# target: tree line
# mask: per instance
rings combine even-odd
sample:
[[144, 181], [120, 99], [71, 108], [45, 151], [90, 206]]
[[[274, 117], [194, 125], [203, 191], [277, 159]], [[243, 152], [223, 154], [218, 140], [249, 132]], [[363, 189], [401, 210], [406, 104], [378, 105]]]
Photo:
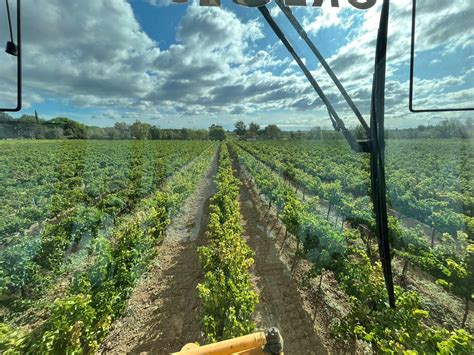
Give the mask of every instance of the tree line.
[[[263, 127], [253, 121], [248, 124], [241, 120], [234, 123], [234, 131], [226, 131], [221, 125], [213, 124], [207, 129], [199, 129], [187, 128], [173, 129], [163, 128], [137, 120], [133, 123], [117, 122], [111, 127], [88, 126], [65, 117], [59, 117], [49, 120], [41, 119], [35, 111], [35, 115], [23, 115], [19, 118], [14, 118], [0, 111], [0, 139], [84, 139], [107, 140], [209, 140], [223, 140], [229, 137], [247, 140], [285, 139], [290, 140], [331, 140], [344, 139], [340, 133], [333, 130], [315, 126], [308, 130], [298, 130], [284, 131], [274, 123]], [[474, 124], [472, 119], [461, 120], [455, 119], [441, 121], [436, 125], [420, 125], [416, 128], [398, 129], [386, 129], [386, 137], [392, 139], [402, 139], [437, 138], [442, 139], [457, 138], [466, 139], [474, 137]], [[352, 130], [357, 138], [364, 138], [365, 133], [361, 127], [357, 127]]]

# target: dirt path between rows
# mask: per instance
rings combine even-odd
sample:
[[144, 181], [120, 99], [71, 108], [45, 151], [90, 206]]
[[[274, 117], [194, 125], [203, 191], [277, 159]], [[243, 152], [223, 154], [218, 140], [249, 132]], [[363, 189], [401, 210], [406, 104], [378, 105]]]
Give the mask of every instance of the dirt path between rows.
[[[430, 316], [435, 320], [438, 325], [443, 324], [448, 324], [453, 327], [461, 327], [461, 323], [464, 313], [464, 301], [435, 283], [435, 278], [414, 265], [409, 264], [410, 269], [408, 286], [416, 290], [421, 296], [424, 301], [425, 306], [430, 312]], [[401, 223], [403, 227], [408, 228], [422, 227], [427, 244], [431, 242], [431, 235], [433, 228], [417, 220], [406, 216], [395, 210], [390, 209], [389, 213], [396, 217]], [[340, 222], [338, 224], [334, 221], [341, 221], [344, 219], [333, 207], [329, 216], [329, 222], [336, 228], [341, 228]], [[397, 283], [402, 271], [402, 262], [394, 255], [392, 266]], [[319, 205], [317, 209], [322, 216], [326, 215], [329, 206], [327, 201], [323, 199], [319, 199]], [[474, 328], [474, 307], [470, 307], [466, 326], [469, 330]], [[312, 194], [297, 188], [293, 182], [288, 183], [297, 191], [297, 195], [304, 200], [304, 196], [315, 197]], [[264, 161], [241, 146], [242, 148], [255, 159], [271, 169]], [[436, 231], [436, 237], [442, 235]], [[366, 233], [369, 230], [365, 228]]]
[[[255, 318], [258, 330], [264, 330], [274, 326], [279, 329], [284, 339], [285, 355], [324, 354], [328, 353], [320, 337], [316, 332], [311, 313], [306, 307], [298, 289], [298, 284], [294, 279], [287, 264], [281, 259], [277, 239], [272, 231], [273, 227], [272, 223], [257, 206], [258, 204], [247, 183], [244, 179], [240, 189], [240, 202], [241, 216], [244, 228], [244, 235], [249, 245], [256, 253], [253, 271], [254, 282], [261, 301], [257, 306]], [[238, 175], [242, 179], [240, 168], [234, 155], [233, 162]]]
[[204, 343], [198, 319], [199, 309], [199, 301], [196, 286], [202, 279], [202, 273], [196, 249], [205, 242], [205, 233], [208, 222], [210, 197], [215, 193], [216, 188], [214, 179], [217, 169], [217, 159], [215, 158], [206, 176], [195, 191], [185, 203], [179, 215], [174, 218], [158, 251], [157, 262], [141, 279], [130, 299], [126, 315], [115, 323], [109, 335], [101, 347], [100, 352], [110, 354], [121, 354], [125, 353], [138, 354], [145, 352], [156, 354], [168, 354], [175, 351], [179, 351], [182, 346], [190, 342], [197, 342]]

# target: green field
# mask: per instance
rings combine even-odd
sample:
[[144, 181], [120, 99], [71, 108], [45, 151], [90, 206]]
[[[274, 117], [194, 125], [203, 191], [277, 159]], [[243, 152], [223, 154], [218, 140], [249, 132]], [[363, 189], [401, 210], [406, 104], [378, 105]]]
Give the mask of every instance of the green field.
[[264, 210], [273, 211], [285, 230], [282, 249], [289, 235], [296, 243], [292, 258], [310, 265], [303, 278], [295, 276], [303, 284], [310, 285], [331, 278], [345, 298], [348, 311], [331, 324], [331, 338], [365, 343], [376, 353], [415, 350], [421, 353], [470, 353], [474, 320], [469, 308], [474, 290], [474, 154], [469, 139], [389, 140], [387, 144], [387, 189], [390, 212], [389, 222], [398, 310], [387, 308], [385, 290], [379, 262], [370, 194], [369, 157], [352, 152], [342, 140], [319, 141], [291, 140], [234, 141], [217, 144], [209, 141], [39, 141], [14, 140], [0, 142], [0, 352], [60, 353], [65, 352], [89, 353], [97, 350], [116, 320], [126, 315], [127, 303], [143, 273], [160, 258], [158, 246], [187, 199], [194, 193], [217, 158], [216, 190], [210, 204], [207, 247], [200, 247], [198, 252], [205, 275], [193, 297], [200, 297], [203, 307], [195, 316], [201, 318], [202, 330], [209, 342], [244, 334], [255, 329], [254, 308], [258, 299], [249, 280], [253, 262], [259, 258], [259, 251], [252, 251], [240, 238], [245, 228], [239, 212], [239, 185], [250, 184], [258, 193]]

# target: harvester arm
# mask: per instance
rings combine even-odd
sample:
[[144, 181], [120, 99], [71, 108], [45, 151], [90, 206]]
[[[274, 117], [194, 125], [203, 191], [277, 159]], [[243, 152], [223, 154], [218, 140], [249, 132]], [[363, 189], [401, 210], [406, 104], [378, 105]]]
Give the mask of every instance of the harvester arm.
[[285, 5], [283, 0], [276, 0], [276, 3], [303, 40], [304, 40], [330, 77], [354, 113], [366, 132], [370, 135], [370, 128], [365, 121], [356, 105], [353, 101], [332, 69], [326, 61], [306, 32], [303, 27], [298, 21], [293, 14], [291, 9]]
[[203, 346], [193, 343], [188, 344], [183, 347], [180, 352], [174, 353], [170, 355], [245, 355], [270, 354], [275, 354], [283, 355], [283, 341], [277, 328], [270, 328], [266, 333], [260, 332], [231, 339]]
[[347, 129], [331, 103], [326, 96], [314, 77], [298, 55], [276, 22], [275, 22], [266, 6], [260, 6], [258, 9], [277, 36], [296, 62], [314, 89], [325, 105], [329, 113], [329, 116], [335, 128], [342, 133], [353, 150], [358, 151], [362, 151], [363, 149], [357, 141], [352, 132]]

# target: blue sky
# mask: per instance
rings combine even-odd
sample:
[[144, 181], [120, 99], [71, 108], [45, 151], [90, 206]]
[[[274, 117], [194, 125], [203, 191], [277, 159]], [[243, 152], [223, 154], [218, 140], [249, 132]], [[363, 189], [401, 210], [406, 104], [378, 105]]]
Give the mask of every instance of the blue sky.
[[[206, 127], [216, 122], [230, 129], [237, 120], [254, 121], [262, 125], [274, 123], [285, 129], [307, 129], [313, 126], [330, 127], [330, 123], [321, 101], [256, 9], [245, 8], [224, 0], [220, 8], [207, 8], [192, 4], [171, 4], [167, 0], [64, 0], [23, 0], [24, 16], [25, 107], [22, 113], [32, 114], [36, 109], [43, 118], [66, 116], [91, 125], [110, 126], [119, 121], [132, 122], [137, 119], [163, 127]], [[468, 19], [474, 17], [474, 4], [471, 0], [455, 1], [443, 0], [420, 5], [418, 20], [415, 94], [417, 107], [466, 107], [474, 103], [474, 26]], [[367, 11], [356, 10], [345, 0], [339, 0], [340, 8], [331, 8], [331, 1], [325, 0], [321, 8], [293, 8], [295, 14], [329, 62], [368, 121], [375, 40], [381, 1]], [[410, 114], [408, 110], [408, 87], [410, 16], [410, 0], [392, 1], [390, 28], [386, 109], [388, 127], [411, 127], [453, 117], [471, 119], [472, 113], [428, 114]], [[348, 125], [355, 126], [356, 120], [326, 74], [274, 3], [268, 7]], [[14, 69], [14, 61], [5, 54], [0, 55], [0, 104], [12, 104], [14, 97], [14, 83], [7, 74]], [[0, 20], [0, 42], [7, 40], [6, 22]], [[4, 19], [5, 10], [0, 6], [0, 19]]]

